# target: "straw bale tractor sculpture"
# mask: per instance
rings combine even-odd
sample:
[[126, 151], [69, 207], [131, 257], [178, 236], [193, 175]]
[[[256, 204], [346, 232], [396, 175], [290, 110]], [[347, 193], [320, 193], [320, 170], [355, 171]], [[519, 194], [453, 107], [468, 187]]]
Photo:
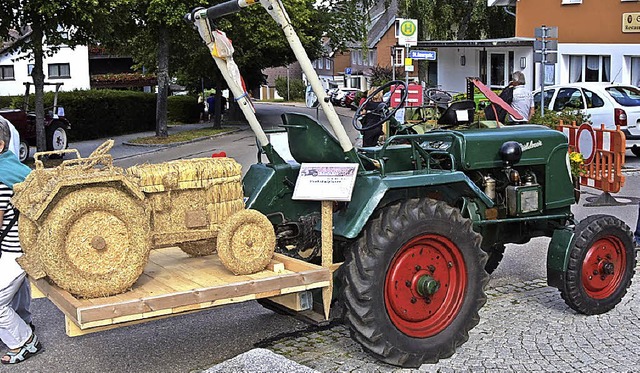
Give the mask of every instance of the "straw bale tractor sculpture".
[[158, 164], [147, 164], [124, 169], [114, 166], [109, 150], [114, 142], [110, 139], [85, 159], [74, 149], [62, 151], [66, 153], [75, 153], [76, 159], [65, 160], [56, 168], [45, 168], [40, 158], [52, 152], [36, 153], [36, 168], [24, 182], [16, 185], [13, 203], [20, 211], [19, 227], [24, 254], [20, 261], [31, 277], [37, 279], [46, 276], [60, 287], [80, 297], [98, 297], [121, 293], [131, 287], [141, 274], [148, 259], [150, 249], [169, 246], [178, 246], [186, 253], [196, 256], [210, 254], [217, 250], [223, 265], [236, 274], [247, 274], [261, 270], [270, 262], [275, 246], [275, 236], [269, 220], [257, 211], [244, 209], [240, 165], [231, 158], [190, 159]]

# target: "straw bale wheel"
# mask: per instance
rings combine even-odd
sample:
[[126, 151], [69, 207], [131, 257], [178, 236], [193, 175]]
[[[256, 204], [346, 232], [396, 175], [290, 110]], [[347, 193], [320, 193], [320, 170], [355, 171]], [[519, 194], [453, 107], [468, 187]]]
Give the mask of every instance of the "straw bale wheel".
[[114, 187], [104, 186], [94, 186], [75, 190], [61, 198], [46, 217], [42, 225], [48, 228], [39, 232], [38, 243], [45, 246], [40, 249], [40, 260], [46, 273], [54, 283], [73, 294], [82, 297], [99, 297], [122, 293], [132, 286], [141, 274], [147, 261], [151, 245], [149, 216], [140, 202], [121, 190]]
[[224, 266], [236, 275], [244, 275], [254, 273], [263, 270], [270, 262], [274, 252], [276, 240], [273, 226], [266, 216], [255, 210], [240, 210], [233, 215], [221, 226], [217, 239], [217, 249], [220, 260]]

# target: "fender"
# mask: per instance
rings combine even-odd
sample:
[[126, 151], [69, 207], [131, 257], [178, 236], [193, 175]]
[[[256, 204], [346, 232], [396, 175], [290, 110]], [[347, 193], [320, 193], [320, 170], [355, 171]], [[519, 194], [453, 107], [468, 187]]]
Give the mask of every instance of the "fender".
[[383, 177], [376, 173], [357, 177], [351, 200], [346, 209], [334, 214], [334, 235], [350, 239], [357, 237], [376, 209], [387, 204], [399, 199], [415, 198], [427, 196], [431, 193], [438, 193], [444, 195], [454, 195], [480, 199], [488, 207], [493, 207], [494, 202], [462, 172], [456, 171], [436, 174], [430, 173], [407, 173], [389, 174]]
[[553, 234], [552, 239], [549, 245], [547, 257], [547, 281], [549, 286], [555, 287], [560, 289], [563, 287], [565, 274], [568, 267], [569, 257], [569, 253], [574, 237], [574, 229], [563, 228], [561, 229], [556, 229]]

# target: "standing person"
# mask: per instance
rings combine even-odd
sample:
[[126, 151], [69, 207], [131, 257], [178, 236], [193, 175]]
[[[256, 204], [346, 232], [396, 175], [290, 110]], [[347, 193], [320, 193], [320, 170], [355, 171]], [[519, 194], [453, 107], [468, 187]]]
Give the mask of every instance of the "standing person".
[[520, 71], [516, 71], [512, 73], [512, 81], [510, 84], [513, 88], [511, 107], [523, 117], [523, 120], [516, 120], [510, 116], [511, 121], [518, 123], [524, 123], [529, 121], [535, 110], [534, 104], [532, 91], [525, 87], [525, 83], [526, 83], [524, 74]]
[[204, 99], [202, 94], [199, 94], [197, 103], [199, 111], [199, 121], [202, 122], [205, 120], [205, 115], [206, 115]]
[[206, 100], [207, 104], [209, 117], [209, 121], [213, 118], [214, 112], [214, 108], [215, 98], [213, 93], [210, 93], [210, 94]]
[[10, 201], [13, 194], [13, 185], [24, 180], [30, 171], [28, 167], [19, 162], [18, 158], [7, 149], [11, 136], [10, 128], [5, 120], [0, 120], [0, 219], [2, 219], [2, 230], [0, 232], [0, 339], [9, 349], [0, 359], [1, 364], [15, 364], [21, 362], [40, 351], [41, 347], [38, 338], [35, 334], [29, 309], [31, 300], [29, 283], [25, 272], [16, 261], [22, 254], [18, 233], [17, 217], [19, 213], [14, 208]]
[[[383, 100], [383, 92], [381, 91], [377, 93], [372, 98], [371, 96], [378, 87], [372, 87], [367, 93], [367, 97], [371, 97], [371, 98], [364, 108], [363, 113], [365, 113], [364, 119], [365, 127], [369, 126], [376, 123], [381, 120], [381, 115], [374, 111], [379, 108]], [[380, 125], [361, 132], [363, 136], [363, 146], [365, 147], [376, 146], [378, 142], [379, 137], [383, 134], [382, 125]]]

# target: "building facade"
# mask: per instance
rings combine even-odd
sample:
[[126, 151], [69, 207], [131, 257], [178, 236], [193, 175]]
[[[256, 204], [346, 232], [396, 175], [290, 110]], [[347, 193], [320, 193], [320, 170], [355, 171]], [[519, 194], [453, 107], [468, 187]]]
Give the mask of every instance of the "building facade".
[[[614, 82], [640, 86], [640, 0], [609, 0], [605, 1], [577, 0], [488, 0], [488, 5], [503, 6], [508, 5], [516, 7], [516, 37], [533, 38], [535, 28], [545, 26], [558, 27], [558, 62], [545, 68], [546, 84], [561, 84], [579, 82]], [[535, 76], [540, 76], [540, 67], [537, 63]]]
[[[88, 48], [84, 46], [78, 46], [73, 49], [63, 45], [54, 55], [45, 58], [43, 68], [46, 82], [55, 83], [60, 82], [64, 83], [60, 90], [67, 91], [79, 89], [90, 89], [89, 65]], [[30, 75], [34, 65], [33, 59], [25, 58], [26, 53], [21, 51], [11, 52], [8, 47], [0, 51], [0, 96], [17, 95], [24, 94], [25, 90], [24, 82], [34, 82]], [[53, 86], [45, 86], [45, 90], [54, 90]]]

